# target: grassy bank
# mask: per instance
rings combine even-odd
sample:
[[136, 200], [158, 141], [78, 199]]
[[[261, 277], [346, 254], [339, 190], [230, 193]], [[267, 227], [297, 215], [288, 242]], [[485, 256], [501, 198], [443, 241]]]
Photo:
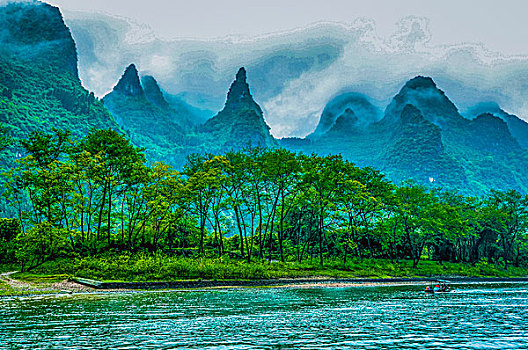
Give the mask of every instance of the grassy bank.
[[173, 281], [189, 279], [228, 280], [323, 277], [340, 278], [366, 278], [415, 277], [461, 276], [466, 277], [528, 277], [528, 268], [511, 267], [507, 269], [483, 262], [474, 265], [459, 263], [439, 263], [431, 261], [422, 261], [416, 269], [412, 267], [412, 262], [408, 261], [393, 262], [389, 260], [379, 259], [349, 261], [346, 265], [339, 261], [328, 261], [323, 268], [314, 261], [302, 263], [292, 262], [257, 262], [249, 263], [237, 260], [204, 258], [200, 259], [178, 258], [161, 255], [152, 256], [143, 254], [131, 255], [125, 254], [73, 259], [62, 259], [46, 263], [28, 273], [18, 273], [11, 277], [29, 282], [41, 282], [50, 276], [72, 276], [107, 281], [143, 282], [150, 281]]
[[40, 274], [38, 275], [26, 273], [8, 274], [0, 274], [0, 296], [22, 296], [29, 295], [48, 294], [54, 292], [61, 291], [69, 276], [63, 275], [58, 275]]

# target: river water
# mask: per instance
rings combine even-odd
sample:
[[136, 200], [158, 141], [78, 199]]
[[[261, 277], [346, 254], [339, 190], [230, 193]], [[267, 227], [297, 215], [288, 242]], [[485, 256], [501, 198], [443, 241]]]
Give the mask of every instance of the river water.
[[0, 298], [0, 349], [350, 349], [528, 349], [528, 286], [524, 284], [467, 284], [457, 286], [457, 291], [448, 294], [426, 295], [422, 286], [380, 286], [333, 288], [272, 288], [179, 292], [142, 292], [108, 293], [9, 298]]

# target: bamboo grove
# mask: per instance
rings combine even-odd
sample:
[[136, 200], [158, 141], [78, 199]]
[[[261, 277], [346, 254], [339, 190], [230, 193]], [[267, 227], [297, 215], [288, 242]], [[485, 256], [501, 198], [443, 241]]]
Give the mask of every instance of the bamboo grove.
[[181, 173], [163, 163], [148, 165], [142, 150], [134, 147], [126, 138], [111, 130], [94, 130], [81, 140], [72, 140], [68, 132], [56, 131], [52, 134], [36, 133], [21, 143], [26, 156], [5, 174], [5, 189], [3, 195], [10, 205], [11, 218], [4, 218], [0, 224], [0, 258], [30, 267], [61, 256], [87, 256], [105, 252], [160, 252], [188, 257], [226, 256], [247, 261], [299, 261], [316, 259], [322, 265], [328, 258], [341, 260], [370, 258], [411, 259], [416, 267], [424, 256], [433, 260], [477, 263], [482, 260], [504, 265], [526, 265], [528, 261], [528, 197], [515, 191], [492, 192], [484, 198], [469, 197], [437, 189], [427, 189], [412, 182], [393, 184], [375, 169], [358, 167], [341, 157], [297, 154], [283, 149], [250, 149], [217, 155], [190, 155]]

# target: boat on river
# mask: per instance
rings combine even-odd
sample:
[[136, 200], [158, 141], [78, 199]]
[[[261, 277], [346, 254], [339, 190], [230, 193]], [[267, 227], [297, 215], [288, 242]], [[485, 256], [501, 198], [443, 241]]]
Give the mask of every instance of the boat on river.
[[425, 292], [428, 293], [432, 294], [437, 293], [446, 293], [454, 291], [454, 289], [453, 288], [449, 286], [450, 282], [446, 280], [433, 280], [435, 281], [431, 281], [429, 285], [425, 287]]

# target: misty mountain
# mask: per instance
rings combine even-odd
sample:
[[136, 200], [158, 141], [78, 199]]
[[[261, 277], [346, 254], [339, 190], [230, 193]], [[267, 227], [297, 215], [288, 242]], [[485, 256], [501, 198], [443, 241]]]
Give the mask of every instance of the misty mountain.
[[194, 109], [182, 102], [178, 105], [174, 105], [175, 97], [167, 100], [155, 78], [151, 76], [141, 77], [135, 65], [131, 64], [127, 67], [111, 93], [107, 94], [103, 100], [105, 105], [135, 144], [145, 148], [150, 160], [164, 160], [176, 165], [183, 164], [186, 155], [193, 153], [213, 152], [217, 153], [249, 147], [274, 147], [277, 143], [270, 133], [260, 106], [253, 99], [247, 81], [245, 68], [240, 68], [228, 91], [224, 108], [217, 114], [203, 123], [200, 113], [194, 113]]
[[314, 140], [330, 130], [334, 133], [341, 132], [349, 133], [356, 129], [364, 129], [368, 126], [380, 120], [382, 116], [381, 111], [370, 102], [367, 97], [357, 93], [345, 93], [337, 96], [327, 103], [322, 113], [318, 124], [314, 132], [307, 137]]
[[0, 7], [0, 55], [12, 55], [19, 59], [36, 64], [49, 65], [66, 72], [71, 73], [74, 77], [78, 78], [76, 46], [69, 29], [65, 24], [59, 9], [39, 1], [27, 1], [23, 2], [12, 2]]
[[500, 118], [506, 123], [511, 134], [520, 145], [524, 148], [528, 148], [528, 124], [527, 122], [512, 114], [509, 114], [499, 107], [497, 103], [491, 102], [486, 103], [482, 103], [469, 109], [469, 117], [473, 118], [482, 114], [488, 113]]
[[[394, 181], [410, 179], [425, 185], [456, 190], [468, 194], [481, 194], [493, 188], [498, 190], [513, 189], [528, 192], [526, 140], [526, 123], [495, 105], [480, 105], [469, 119], [462, 116], [455, 104], [430, 77], [418, 76], [407, 81], [387, 103], [383, 113], [378, 98], [353, 92], [332, 95], [319, 117], [319, 126], [314, 123], [309, 137], [274, 139], [270, 131], [268, 110], [262, 108], [249, 85], [246, 69], [240, 68], [230, 86], [223, 106], [217, 114], [208, 112], [209, 102], [190, 104], [181, 95], [172, 95], [164, 90], [154, 74], [140, 74], [135, 64], [130, 64], [114, 83], [113, 90], [103, 98], [104, 106], [94, 95], [83, 88], [71, 65], [76, 64], [75, 45], [57, 9], [39, 2], [14, 4], [0, 7], [0, 18], [6, 29], [2, 33], [3, 45], [0, 56], [0, 121], [15, 138], [25, 138], [34, 130], [50, 131], [55, 128], [72, 130], [74, 136], [81, 137], [94, 128], [110, 128], [126, 134], [136, 146], [144, 147], [150, 161], [163, 160], [179, 168], [190, 153], [218, 153], [253, 146], [286, 148], [307, 153], [340, 154], [359, 165], [377, 167]], [[317, 61], [304, 62], [308, 70], [318, 67], [320, 73], [331, 66], [332, 58], [322, 53]], [[199, 88], [209, 80], [198, 71], [191, 76], [196, 87], [188, 93], [200, 96]], [[43, 27], [33, 32], [21, 19], [33, 12]], [[285, 58], [276, 58], [264, 65], [273, 67], [268, 84], [283, 67]], [[4, 159], [6, 164], [18, 157], [12, 148]], [[278, 83], [283, 91], [292, 88], [291, 83]], [[229, 84], [225, 83], [217, 99], [223, 98]], [[215, 95], [215, 89], [203, 89], [203, 95]], [[307, 112], [302, 108], [290, 111], [293, 115]], [[21, 30], [28, 38], [13, 34]], [[292, 68], [292, 76], [301, 72]], [[309, 85], [317, 91], [317, 82]], [[306, 100], [307, 108], [314, 102]]]
[[405, 107], [410, 104], [414, 106], [420, 110], [424, 118], [444, 130], [448, 131], [458, 127], [464, 122], [463, 118], [458, 112], [457, 108], [445, 94], [443, 91], [438, 88], [433, 80], [429, 77], [417, 76], [406, 83], [392, 100], [386, 108], [384, 120], [389, 123], [393, 122], [398, 120]]
[[[71, 130], [75, 137], [82, 137], [93, 128], [109, 128], [120, 130], [119, 126], [100, 101], [82, 86], [77, 74], [77, 59], [74, 42], [68, 29], [65, 25], [58, 8], [39, 2], [29, 1], [8, 4], [0, 7], [1, 44], [0, 49], [0, 123], [7, 128], [8, 132], [14, 139], [27, 138], [32, 132], [37, 130], [51, 132], [53, 128]], [[18, 149], [11, 152], [19, 153]]]
[[375, 107], [368, 102], [368, 98], [351, 93], [337, 97], [329, 102], [321, 114], [319, 123], [314, 132], [306, 139], [287, 138], [279, 140], [282, 146], [292, 150], [300, 150], [306, 153], [339, 154], [361, 166], [372, 166], [380, 169], [395, 182], [411, 179], [424, 185], [452, 189], [468, 194], [483, 193], [490, 188], [508, 189], [513, 188], [524, 190], [528, 179], [523, 167], [527, 165], [526, 153], [513, 135], [506, 121], [487, 112], [471, 120], [463, 117], [453, 103], [430, 77], [418, 76], [406, 82], [400, 90], [388, 104], [380, 121]]
[[262, 110], [252, 97], [246, 78], [246, 70], [242, 66], [236, 74], [236, 78], [230, 86], [224, 108], [216, 115], [199, 128], [200, 132], [210, 138], [212, 143], [217, 151], [228, 150], [235, 150], [247, 147], [274, 147], [277, 145], [276, 140], [270, 135], [270, 127], [266, 124]]
[[193, 106], [218, 111], [223, 107], [225, 87], [231, 82], [232, 72], [243, 64], [250, 73], [253, 95], [264, 111], [274, 137], [303, 137], [314, 131], [323, 106], [338, 93], [345, 91], [355, 91], [367, 96], [379, 108], [384, 108], [404, 82], [418, 74], [434, 77], [457, 107], [464, 111], [480, 102], [495, 101], [506, 110], [524, 119], [528, 119], [528, 106], [526, 99], [528, 88], [524, 82], [528, 79], [528, 59], [520, 57], [511, 58], [472, 43], [438, 46], [423, 40], [434, 35], [423, 18], [409, 17], [396, 24], [397, 31], [381, 37], [372, 21], [360, 20], [345, 25], [326, 23], [255, 38], [233, 37], [214, 40], [159, 40], [148, 28], [124, 19], [99, 14], [67, 13], [67, 22], [77, 43], [80, 63], [80, 74], [87, 87], [101, 96], [109, 91], [121, 75], [123, 67], [135, 61], [145, 74], [153, 75], [165, 90]]

